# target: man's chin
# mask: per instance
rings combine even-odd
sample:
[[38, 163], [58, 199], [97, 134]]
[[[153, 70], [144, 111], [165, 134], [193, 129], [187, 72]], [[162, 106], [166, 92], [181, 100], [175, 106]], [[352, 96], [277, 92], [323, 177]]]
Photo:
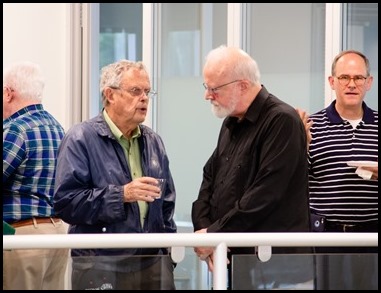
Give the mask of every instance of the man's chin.
[[212, 105], [212, 113], [217, 117], [222, 119], [228, 116], [229, 114], [225, 110], [220, 107], [218, 107], [214, 105]]

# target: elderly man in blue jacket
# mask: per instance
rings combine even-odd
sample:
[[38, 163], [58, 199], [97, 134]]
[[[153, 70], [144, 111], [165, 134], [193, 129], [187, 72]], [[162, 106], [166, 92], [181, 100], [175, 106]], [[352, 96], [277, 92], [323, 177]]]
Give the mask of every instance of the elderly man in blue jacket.
[[[58, 215], [71, 226], [68, 233], [176, 233], [176, 226], [173, 220], [176, 194], [173, 180], [169, 166], [169, 162], [162, 139], [151, 129], [141, 124], [145, 119], [148, 108], [149, 98], [156, 93], [151, 90], [149, 75], [143, 64], [126, 60], [121, 61], [105, 66], [102, 70], [100, 88], [104, 108], [98, 116], [78, 124], [69, 129], [60, 146], [57, 164], [54, 206]], [[173, 274], [174, 267], [170, 257], [168, 248], [132, 248], [128, 249], [73, 249], [72, 290], [92, 289], [165, 290], [175, 289]], [[157, 182], [159, 178], [165, 179], [165, 186], [161, 196]]]

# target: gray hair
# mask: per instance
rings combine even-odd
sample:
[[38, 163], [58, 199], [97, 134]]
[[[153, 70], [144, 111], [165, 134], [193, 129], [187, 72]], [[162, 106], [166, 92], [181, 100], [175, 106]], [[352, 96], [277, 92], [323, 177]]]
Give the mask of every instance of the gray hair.
[[20, 97], [26, 99], [32, 99], [41, 102], [45, 85], [45, 80], [43, 76], [39, 65], [31, 62], [26, 61], [24, 62], [16, 63], [12, 65], [3, 71], [3, 87], [8, 87], [16, 91]]
[[226, 45], [222, 45], [209, 52], [206, 58], [206, 62], [210, 61], [219, 62], [222, 66], [226, 65], [226, 70], [233, 79], [246, 79], [250, 81], [254, 84], [260, 84], [260, 73], [259, 68], [256, 61], [246, 52], [239, 48], [235, 47], [227, 47]]
[[102, 102], [105, 107], [107, 101], [104, 92], [105, 88], [109, 87], [116, 88], [120, 87], [121, 82], [123, 77], [123, 74], [133, 68], [141, 70], [147, 71], [144, 64], [140, 61], [135, 62], [135, 61], [124, 60], [120, 60], [120, 61], [104, 66], [101, 70], [100, 86], [100, 90], [102, 97]]

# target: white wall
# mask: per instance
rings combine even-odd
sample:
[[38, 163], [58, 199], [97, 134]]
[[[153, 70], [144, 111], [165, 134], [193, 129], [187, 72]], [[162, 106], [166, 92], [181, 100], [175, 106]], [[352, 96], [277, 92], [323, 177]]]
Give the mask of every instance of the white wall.
[[33, 3], [32, 4], [22, 3], [3, 3], [3, 69], [13, 63], [21, 61], [29, 61], [37, 63], [41, 66], [46, 79], [46, 84], [44, 93], [43, 104], [46, 110], [56, 117], [66, 130], [70, 125], [71, 113], [69, 113], [70, 93], [70, 52], [70, 3], [51, 4]]

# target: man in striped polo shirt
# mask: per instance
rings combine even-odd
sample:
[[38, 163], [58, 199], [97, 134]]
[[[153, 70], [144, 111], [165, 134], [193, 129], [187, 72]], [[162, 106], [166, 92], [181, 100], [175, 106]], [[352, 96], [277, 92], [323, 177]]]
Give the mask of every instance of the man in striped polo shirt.
[[349, 50], [340, 53], [334, 60], [332, 66], [332, 74], [329, 78], [329, 82], [336, 95], [336, 99], [326, 108], [310, 116], [312, 123], [310, 130], [312, 139], [309, 146], [308, 158], [309, 162], [309, 180], [311, 213], [325, 217], [325, 232], [378, 232], [378, 166], [370, 167], [365, 162], [360, 168], [372, 171], [368, 177], [360, 176], [356, 166], [352, 166], [347, 162], [356, 161], [363, 161], [378, 162], [378, 112], [369, 108], [364, 101], [365, 93], [371, 89], [373, 78], [370, 74], [369, 60], [360, 52]]
[[[328, 79], [331, 87], [336, 93], [336, 99], [326, 108], [308, 117], [304, 111], [298, 111], [305, 124], [309, 145], [308, 153], [310, 201], [311, 214], [325, 219], [321, 222], [313, 222], [313, 228], [321, 223], [320, 231], [329, 232], [378, 232], [378, 111], [373, 110], [367, 106], [364, 100], [367, 91], [371, 89], [373, 78], [370, 74], [370, 67], [368, 58], [360, 52], [352, 50], [342, 52], [335, 57], [332, 64], [331, 75]], [[378, 258], [371, 254], [361, 255], [357, 253], [378, 253], [378, 247], [316, 247], [316, 253], [337, 253], [333, 255], [325, 255], [317, 257], [317, 263], [322, 269], [318, 268], [317, 272], [323, 272], [324, 276], [317, 276], [317, 289], [373, 289], [372, 284], [378, 283], [377, 271], [373, 268]]]

